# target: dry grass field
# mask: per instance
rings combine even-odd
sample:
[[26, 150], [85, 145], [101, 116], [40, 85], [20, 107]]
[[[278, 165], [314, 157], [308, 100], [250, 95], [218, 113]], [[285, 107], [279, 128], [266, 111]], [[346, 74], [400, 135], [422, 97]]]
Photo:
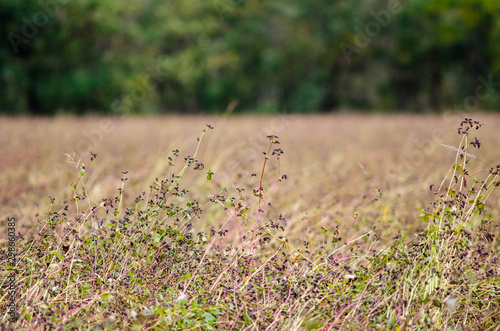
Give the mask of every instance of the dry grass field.
[[[277, 116], [216, 118], [202, 117], [106, 118], [66, 118], [46, 119], [2, 118], [0, 122], [1, 139], [3, 152], [0, 156], [0, 202], [3, 214], [17, 216], [22, 224], [30, 225], [47, 211], [50, 195], [60, 204], [71, 192], [70, 184], [77, 178], [78, 172], [67, 160], [67, 153], [89, 166], [85, 181], [91, 198], [96, 201], [115, 195], [121, 184], [122, 171], [128, 170], [125, 197], [131, 201], [142, 191], [147, 190], [156, 178], [164, 178], [171, 173], [167, 160], [173, 149], [180, 149], [179, 159], [194, 153], [197, 138], [208, 123], [216, 128], [207, 133], [200, 148], [198, 159], [206, 164], [206, 171], [187, 173], [184, 183], [202, 200], [215, 192], [206, 182], [206, 172], [209, 168], [215, 173], [214, 180], [220, 187], [234, 190], [235, 187], [258, 186], [258, 178], [250, 175], [262, 171], [263, 153], [268, 147], [267, 135], [274, 134], [279, 137], [284, 154], [281, 158], [281, 172], [288, 176], [271, 197], [274, 212], [286, 213], [291, 237], [307, 236], [310, 230], [319, 226], [332, 227], [337, 220], [341, 224], [349, 220], [354, 212], [360, 213], [359, 219], [348, 226], [355, 229], [360, 220], [367, 220], [367, 225], [388, 226], [392, 232], [412, 231], [421, 226], [416, 208], [427, 206], [434, 198], [428, 187], [441, 182], [454, 160], [455, 152], [448, 150], [440, 144], [457, 145], [460, 140], [456, 133], [461, 117], [394, 115], [333, 115], [329, 116]], [[486, 125], [477, 134], [484, 147], [476, 152], [476, 156], [492, 164], [500, 163], [500, 136], [497, 129], [500, 125], [500, 115], [481, 114], [475, 117]], [[381, 189], [383, 195], [368, 206], [363, 205], [376, 193], [375, 189]], [[202, 227], [219, 224], [222, 219], [202, 219]], [[90, 151], [99, 155], [90, 166]], [[498, 206], [500, 201], [491, 201], [491, 206]], [[272, 169], [267, 177], [273, 177], [276, 171]], [[306, 240], [315, 239], [312, 233]], [[483, 167], [477, 161], [474, 166]], [[387, 216], [383, 213], [387, 206]]]
[[[285, 116], [183, 117], [71, 118], [0, 118], [0, 181], [1, 231], [6, 233], [7, 217], [16, 217], [16, 231], [33, 236], [52, 217], [66, 205], [72, 205], [64, 214], [68, 221], [54, 225], [53, 232], [62, 237], [66, 226], [79, 217], [91, 217], [92, 207], [106, 206], [103, 199], [116, 197], [115, 220], [123, 216], [123, 210], [130, 207], [130, 215], [135, 215], [136, 197], [144, 191], [145, 201], [161, 194], [151, 188], [182, 172], [185, 157], [194, 155], [198, 145], [197, 138], [206, 129], [193, 165], [186, 170], [179, 182], [188, 191], [173, 198], [179, 207], [180, 201], [197, 201], [202, 212], [199, 217], [183, 216], [191, 222], [184, 230], [193, 234], [226, 231], [223, 235], [211, 235], [207, 245], [237, 253], [247, 238], [254, 235], [264, 242], [261, 264], [242, 260], [253, 272], [238, 285], [249, 283], [280, 249], [296, 263], [304, 262], [297, 270], [304, 271], [315, 253], [336, 244], [356, 242], [358, 253], [339, 252], [338, 260], [354, 261], [355, 256], [383, 250], [407, 234], [409, 238], [427, 228], [422, 212], [434, 201], [436, 191], [456, 161], [457, 153], [441, 144], [459, 147], [461, 136], [456, 133], [463, 116], [425, 115], [339, 115]], [[93, 326], [127, 328], [136, 325], [143, 328], [216, 329], [265, 329], [330, 330], [344, 327], [386, 329], [398, 327], [423, 328], [439, 321], [439, 326], [482, 327], [493, 330], [500, 317], [485, 308], [481, 312], [470, 311], [473, 299], [455, 313], [435, 313], [432, 309], [440, 309], [430, 294], [419, 302], [421, 308], [412, 309], [404, 306], [415, 294], [386, 309], [388, 314], [365, 311], [360, 301], [327, 299], [337, 308], [329, 313], [320, 309], [317, 316], [311, 312], [326, 301], [325, 296], [313, 305], [309, 299], [301, 306], [293, 306], [289, 293], [276, 301], [284, 302], [279, 311], [254, 311], [246, 300], [231, 303], [231, 295], [204, 287], [202, 278], [196, 285], [213, 295], [218, 292], [220, 301], [212, 302], [202, 294], [190, 308], [205, 317], [198, 320], [176, 303], [172, 308], [185, 325], [167, 319], [157, 294], [144, 297], [154, 314], [136, 319], [129, 310], [143, 311], [133, 304], [123, 304], [123, 309], [93, 308], [76, 289], [70, 290], [70, 282], [80, 282], [70, 272], [56, 277], [68, 287], [64, 295], [45, 293], [20, 294], [18, 305], [21, 315], [48, 325], [52, 323], [85, 329]], [[472, 148], [467, 180], [484, 175], [482, 171], [500, 163], [500, 116], [496, 114], [475, 114], [474, 119], [484, 124], [481, 129], [470, 131], [469, 142], [479, 139], [482, 148]], [[187, 290], [206, 257], [211, 256], [208, 248], [200, 261], [185, 273], [181, 285], [172, 283], [170, 287]], [[500, 196], [495, 189], [485, 205], [489, 218], [496, 225], [500, 214]], [[260, 218], [259, 224], [279, 222], [279, 235], [268, 237], [256, 235], [255, 224]], [[494, 259], [486, 269], [498, 272], [498, 227], [492, 226], [493, 241], [487, 240]], [[51, 302], [49, 297], [62, 306], [47, 313], [45, 308], [26, 309], [26, 302]], [[499, 307], [499, 288], [488, 287], [488, 296], [492, 293], [490, 307]], [[364, 268], [371, 263], [354, 262], [340, 279]], [[238, 224], [234, 214], [244, 208], [250, 222]], [[23, 281], [33, 278], [23, 291], [29, 291], [39, 281], [24, 272]], [[95, 316], [79, 324], [71, 324], [74, 316], [87, 316]], [[77, 230], [82, 237], [91, 232], [92, 226], [83, 226]], [[278, 160], [274, 154], [262, 154], [279, 147], [283, 153]], [[280, 144], [270, 145], [268, 135], [278, 135]], [[261, 306], [277, 304], [265, 295]], [[229, 309], [232, 315], [214, 311], [214, 307]], [[95, 219], [107, 219], [103, 211], [96, 211]], [[258, 196], [265, 161], [261, 202]], [[300, 318], [291, 318], [296, 307], [300, 307]], [[330, 281], [331, 288], [351, 288]], [[384, 274], [381, 268], [365, 278]], [[28, 319], [17, 326], [27, 328], [31, 325]], [[68, 249], [66, 245], [54, 239], [54, 245]], [[201, 170], [193, 170], [196, 163], [204, 163]], [[3, 246], [8, 240], [6, 234], [0, 241]], [[68, 305], [68, 296], [77, 303]], [[98, 155], [91, 163], [91, 152]], [[222, 262], [222, 274], [228, 270]], [[170, 292], [174, 300], [178, 290]], [[234, 207], [241, 200], [243, 208]], [[50, 323], [50, 316], [57, 316], [56, 320]], [[102, 294], [104, 286], [96, 286]], [[477, 324], [464, 314], [475, 318]], [[390, 303], [392, 296], [384, 297]]]

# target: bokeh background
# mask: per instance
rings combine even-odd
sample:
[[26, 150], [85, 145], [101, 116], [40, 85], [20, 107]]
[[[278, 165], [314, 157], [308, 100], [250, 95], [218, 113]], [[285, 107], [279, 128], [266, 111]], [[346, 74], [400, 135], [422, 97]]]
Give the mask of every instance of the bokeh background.
[[349, 0], [173, 0], [165, 1], [143, 0], [1, 0], [0, 9], [0, 112], [7, 114], [31, 114], [38, 115], [98, 113], [133, 114], [254, 112], [265, 113], [276, 111], [288, 113], [326, 112], [343, 110], [428, 112], [450, 109], [469, 110], [473, 108], [496, 110], [500, 108], [500, 2], [496, 0], [403, 0], [399, 1]]

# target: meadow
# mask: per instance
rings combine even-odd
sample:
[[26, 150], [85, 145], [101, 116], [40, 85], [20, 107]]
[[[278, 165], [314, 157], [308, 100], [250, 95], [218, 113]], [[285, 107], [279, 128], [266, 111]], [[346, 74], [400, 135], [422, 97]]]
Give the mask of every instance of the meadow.
[[[4, 290], [0, 299], [2, 325], [15, 329], [254, 330], [336, 330], [341, 329], [414, 330], [499, 330], [500, 322], [499, 205], [499, 114], [478, 113], [469, 122], [460, 115], [323, 115], [225, 116], [114, 117], [1, 118], [0, 192], [3, 289], [7, 288], [7, 276], [15, 273], [16, 320], [9, 321], [9, 292]], [[8, 218], [15, 218], [16, 267], [12, 267], [4, 256], [8, 249]]]

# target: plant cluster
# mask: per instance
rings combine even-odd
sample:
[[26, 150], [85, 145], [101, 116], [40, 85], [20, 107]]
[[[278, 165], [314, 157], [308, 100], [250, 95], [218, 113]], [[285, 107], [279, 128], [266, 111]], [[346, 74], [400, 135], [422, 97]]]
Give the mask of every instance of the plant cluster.
[[[205, 132], [198, 138], [196, 151], [182, 160], [177, 149], [169, 157], [170, 175], [152, 183], [148, 191], [141, 192], [130, 206], [123, 206], [127, 171], [123, 171], [122, 182], [115, 197], [94, 201], [85, 185], [86, 165], [67, 156], [80, 175], [72, 185], [70, 197], [59, 206], [52, 197], [48, 215], [28, 232], [18, 235], [18, 263], [15, 267], [18, 277], [18, 321], [10, 324], [4, 315], [1, 321], [8, 328], [31, 329], [238, 330], [435, 329], [461, 330], [470, 329], [496, 330], [500, 324], [500, 276], [497, 238], [493, 229], [499, 226], [487, 211], [486, 200], [500, 182], [500, 164], [475, 173], [469, 173], [469, 161], [477, 159], [468, 149], [482, 147], [477, 137], [469, 143], [469, 135], [482, 124], [465, 118], [458, 132], [462, 136], [455, 162], [440, 186], [430, 185], [437, 199], [426, 209], [421, 209], [420, 219], [426, 222], [425, 230], [413, 235], [395, 236], [389, 246], [381, 247], [376, 228], [354, 239], [346, 239], [346, 224], [356, 219], [359, 211], [344, 225], [322, 230], [323, 243], [316, 248], [309, 242], [297, 243], [289, 241], [283, 234], [288, 222], [284, 213], [275, 213], [270, 202], [271, 194], [289, 177], [280, 170], [280, 159], [284, 154], [277, 136], [269, 135], [269, 146], [263, 154], [263, 165], [258, 178], [258, 187], [239, 187], [232, 191], [218, 186], [215, 173], [196, 157]], [[180, 184], [189, 168], [204, 175], [213, 188], [213, 194], [195, 198]], [[208, 209], [219, 206], [225, 210], [228, 217], [222, 225], [199, 231], [196, 224]], [[275, 164], [276, 174], [268, 173], [270, 163]], [[182, 169], [175, 171], [177, 162], [183, 162]], [[95, 162], [97, 154], [91, 153], [90, 163]], [[228, 236], [238, 237], [229, 244]], [[0, 306], [5, 306], [3, 293]], [[379, 189], [373, 199], [382, 194]], [[2, 271], [6, 262], [2, 256]]]

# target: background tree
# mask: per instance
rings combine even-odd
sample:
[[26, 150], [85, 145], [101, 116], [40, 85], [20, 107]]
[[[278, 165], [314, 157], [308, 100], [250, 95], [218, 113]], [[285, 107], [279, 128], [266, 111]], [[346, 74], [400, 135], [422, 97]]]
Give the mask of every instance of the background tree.
[[[236, 111], [268, 111], [310, 112], [346, 109], [426, 111], [462, 106], [465, 96], [473, 95], [481, 80], [490, 80], [489, 94], [472, 107], [499, 109], [500, 101], [497, 83], [500, 79], [500, 3], [495, 0], [411, 0], [398, 1], [257, 0], [253, 1], [237, 0], [133, 0], [126, 2], [115, 0], [45, 0], [5, 0], [0, 3], [0, 30], [3, 36], [0, 42], [0, 112], [14, 114], [40, 114], [101, 112], [105, 113], [220, 112], [236, 107]], [[385, 19], [383, 13], [393, 7], [398, 9]]]

